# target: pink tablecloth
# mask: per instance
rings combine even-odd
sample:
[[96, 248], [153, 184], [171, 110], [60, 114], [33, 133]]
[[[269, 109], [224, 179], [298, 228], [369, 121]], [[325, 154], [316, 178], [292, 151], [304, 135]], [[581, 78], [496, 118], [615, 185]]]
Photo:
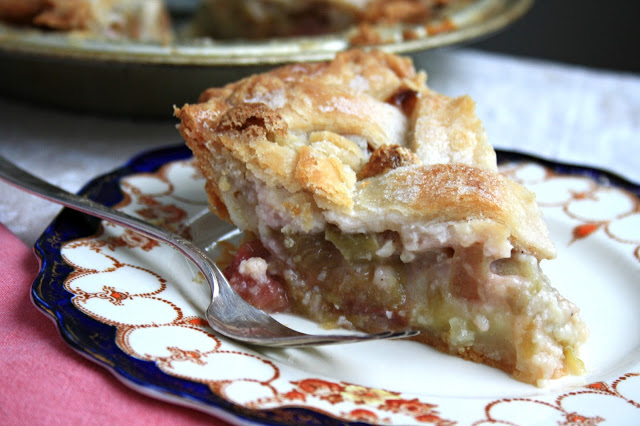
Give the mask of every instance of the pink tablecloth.
[[106, 370], [85, 359], [67, 346], [59, 335], [53, 323], [32, 304], [29, 296], [31, 284], [38, 271], [38, 263], [33, 251], [0, 224], [0, 276], [2, 280], [3, 296], [0, 300], [0, 338], [2, 353], [0, 357], [0, 424], [54, 425], [95, 424], [122, 424], [179, 425], [222, 424], [217, 419], [193, 410], [158, 401], [129, 389]]

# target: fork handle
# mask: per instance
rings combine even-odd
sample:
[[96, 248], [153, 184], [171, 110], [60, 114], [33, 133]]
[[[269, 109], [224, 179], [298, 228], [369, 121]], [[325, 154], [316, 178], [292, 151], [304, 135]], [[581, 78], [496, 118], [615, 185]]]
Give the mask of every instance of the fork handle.
[[[82, 196], [71, 193], [61, 188], [49, 183], [17, 166], [0, 154], [0, 179], [13, 186], [34, 195], [75, 210], [85, 213], [138, 232], [150, 238], [164, 242], [169, 244], [191, 260], [202, 271], [210, 269], [204, 264], [213, 263], [205, 252], [190, 241], [174, 233], [117, 210], [108, 207]], [[221, 291], [227, 293], [233, 291], [227, 283], [212, 272], [216, 285], [211, 291], [215, 294]], [[193, 254], [183, 250], [182, 246], [188, 248]], [[214, 265], [214, 270], [218, 267]]]
[[[47, 182], [22, 169], [0, 155], [0, 180], [1, 180], [29, 193], [61, 205], [99, 218], [138, 232], [150, 238], [164, 242], [172, 246], [195, 264], [211, 287], [212, 300], [216, 302], [216, 313], [212, 316], [211, 305], [205, 315], [214, 330], [228, 337], [248, 341], [247, 333], [256, 329], [264, 329], [266, 321], [271, 328], [281, 331], [282, 325], [266, 314], [250, 305], [233, 290], [218, 267], [205, 251], [190, 241], [172, 232], [156, 226], [137, 218], [105, 206], [85, 197], [74, 194]], [[299, 335], [299, 333], [287, 330], [294, 334]]]
[[23, 190], [31, 194], [73, 209], [128, 228], [133, 226], [141, 233], [151, 238], [171, 242], [177, 239], [183, 244], [186, 239], [168, 232], [163, 229], [150, 224], [142, 220], [110, 208], [85, 197], [74, 194], [47, 182], [22, 169], [0, 155], [0, 179], [19, 189]]

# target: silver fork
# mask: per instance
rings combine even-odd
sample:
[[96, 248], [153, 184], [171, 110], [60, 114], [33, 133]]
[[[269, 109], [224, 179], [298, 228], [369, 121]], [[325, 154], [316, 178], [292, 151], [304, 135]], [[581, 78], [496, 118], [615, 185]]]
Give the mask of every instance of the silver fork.
[[206, 252], [190, 241], [178, 235], [116, 210], [107, 207], [84, 197], [73, 194], [46, 182], [18, 167], [0, 155], [0, 179], [24, 191], [62, 205], [116, 224], [168, 244], [176, 249], [193, 262], [203, 275], [210, 286], [212, 294], [210, 303], [205, 314], [207, 321], [215, 331], [229, 338], [253, 345], [276, 347], [297, 347], [410, 337], [419, 333], [409, 330], [394, 332], [389, 331], [375, 334], [323, 335], [304, 334], [286, 327], [264, 312], [244, 301], [231, 287], [219, 268]]

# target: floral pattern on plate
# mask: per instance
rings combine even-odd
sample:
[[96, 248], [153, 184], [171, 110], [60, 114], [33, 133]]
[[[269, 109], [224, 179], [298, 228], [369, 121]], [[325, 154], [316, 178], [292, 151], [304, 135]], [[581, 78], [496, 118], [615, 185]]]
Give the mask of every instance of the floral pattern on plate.
[[[209, 289], [191, 264], [171, 248], [111, 224], [93, 220], [77, 222], [79, 214], [65, 210], [38, 241], [37, 250], [44, 264], [32, 290], [37, 305], [56, 319], [62, 335], [75, 349], [90, 355], [140, 391], [206, 410], [235, 422], [252, 421], [287, 424], [306, 423], [315, 424], [360, 422], [390, 424], [594, 424], [640, 417], [640, 330], [635, 313], [640, 307], [638, 273], [640, 269], [640, 205], [638, 188], [603, 172], [554, 164], [510, 153], [501, 154], [509, 161], [501, 166], [503, 172], [535, 192], [560, 253], [559, 258], [543, 266], [562, 292], [579, 305], [593, 333], [584, 351], [589, 371], [585, 382], [561, 381], [544, 390], [516, 382], [499, 371], [443, 355], [415, 342], [376, 342], [312, 349], [266, 349], [247, 347], [214, 334], [202, 315], [209, 301]], [[193, 219], [208, 208], [203, 183], [183, 146], [144, 154], [117, 171], [90, 183], [82, 192], [105, 203], [189, 237], [193, 237]], [[288, 316], [279, 319], [304, 327], [315, 327]], [[611, 328], [624, 329], [627, 334], [612, 337]], [[580, 275], [566, 273], [578, 267], [586, 268]], [[590, 293], [601, 295], [598, 307]], [[590, 292], [579, 291], [588, 285]]]

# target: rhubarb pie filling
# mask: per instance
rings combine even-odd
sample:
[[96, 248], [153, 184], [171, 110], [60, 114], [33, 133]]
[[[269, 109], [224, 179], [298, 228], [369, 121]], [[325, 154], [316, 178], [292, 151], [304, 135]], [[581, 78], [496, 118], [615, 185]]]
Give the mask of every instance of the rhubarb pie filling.
[[[233, 287], [250, 302], [269, 312], [292, 312], [314, 320], [328, 328], [339, 327], [374, 332], [417, 328], [421, 333], [416, 339], [446, 352], [503, 369], [524, 382], [534, 382], [540, 377], [553, 378], [568, 374], [584, 374], [584, 365], [574, 354], [576, 343], [585, 339], [585, 330], [577, 315], [578, 309], [553, 289], [534, 256], [513, 249], [508, 257], [486, 256], [484, 244], [474, 243], [468, 246], [424, 246], [417, 252], [406, 250], [398, 233], [390, 231], [373, 234], [341, 232], [335, 225], [328, 225], [324, 232], [309, 234], [285, 233], [262, 226], [261, 238], [248, 242], [238, 250], [234, 263], [225, 271]], [[253, 294], [248, 294], [247, 287], [253, 289]]]
[[554, 258], [555, 250], [532, 192], [498, 173], [495, 156], [469, 97], [450, 98], [428, 89], [425, 74], [416, 72], [408, 59], [379, 52], [349, 51], [330, 62], [290, 65], [203, 92], [198, 103], [176, 109], [180, 130], [204, 175], [212, 210], [244, 231], [250, 240], [241, 246], [225, 271], [233, 287], [249, 302], [267, 311], [289, 311], [317, 321], [325, 327], [343, 327], [372, 332], [410, 328], [421, 331], [415, 339], [448, 353], [499, 368], [522, 381], [543, 386], [546, 380], [585, 372], [578, 352], [588, 333], [576, 307], [553, 288], [539, 266], [541, 260]]

